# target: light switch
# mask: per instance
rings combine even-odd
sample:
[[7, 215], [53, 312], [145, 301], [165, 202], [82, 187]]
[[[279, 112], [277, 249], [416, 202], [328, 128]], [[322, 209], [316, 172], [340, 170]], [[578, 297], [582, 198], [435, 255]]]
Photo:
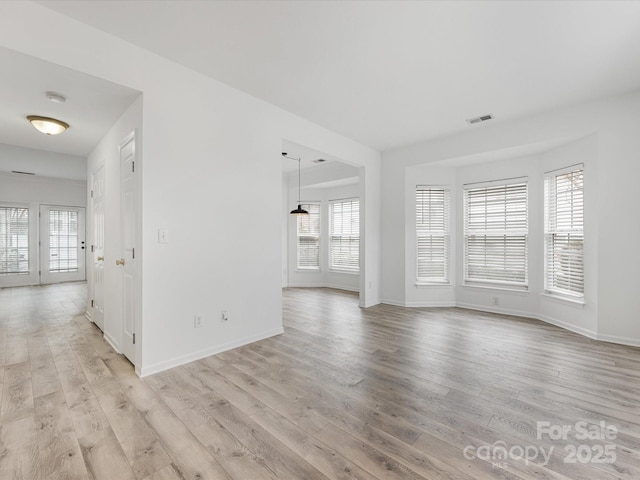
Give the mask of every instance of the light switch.
[[169, 233], [167, 229], [159, 229], [158, 232], [158, 243], [165, 244], [169, 243]]

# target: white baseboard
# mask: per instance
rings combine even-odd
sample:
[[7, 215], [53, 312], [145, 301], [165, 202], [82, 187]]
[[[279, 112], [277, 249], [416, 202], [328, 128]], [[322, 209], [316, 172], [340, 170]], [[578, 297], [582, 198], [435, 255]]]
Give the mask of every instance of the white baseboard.
[[92, 315], [88, 308], [85, 312], [85, 316], [89, 321], [93, 323], [92, 316]]
[[375, 300], [370, 300], [365, 303], [366, 304], [360, 304], [359, 302], [359, 306], [362, 308], [367, 308], [375, 306], [380, 304], [381, 303], [380, 299], [373, 299]]
[[614, 343], [624, 345], [635, 347], [640, 347], [640, 339], [630, 339], [623, 337], [616, 336], [610, 335], [603, 335], [599, 334], [597, 337], [597, 340]]
[[545, 322], [587, 337], [595, 340], [599, 340], [597, 332], [556, 319], [555, 318], [540, 314], [531, 317]]
[[534, 319], [574, 332], [592, 339], [598, 340], [597, 333], [585, 328], [544, 315], [536, 313], [500, 308], [498, 307], [460, 303], [455, 306], [462, 308], [491, 313], [501, 314]]
[[321, 288], [326, 287], [326, 285], [322, 283], [318, 284], [314, 283], [289, 283], [288, 287], [286, 288]]
[[468, 309], [477, 311], [521, 317], [539, 319], [537, 315], [530, 312], [524, 311], [507, 309], [493, 306], [477, 305], [473, 304], [461, 303], [456, 303], [455, 307]]
[[330, 284], [326, 284], [321, 287], [342, 290], [354, 292], [359, 292], [359, 288], [341, 285]]
[[323, 284], [307, 283], [293, 283], [289, 284], [289, 288], [329, 288], [348, 291], [355, 292], [359, 292], [359, 288], [355, 287], [356, 288], [342, 285], [329, 284], [321, 283]]
[[413, 307], [417, 308], [424, 307], [435, 307], [433, 308], [442, 307], [454, 307], [456, 306], [455, 302], [406, 302], [404, 306], [407, 307]]
[[382, 298], [381, 303], [388, 305], [402, 307], [406, 307], [405, 303], [402, 301], [400, 301], [392, 299], [383, 299]]
[[144, 377], [207, 357], [213, 355], [261, 340], [284, 333], [283, 327], [278, 328], [266, 331], [224, 344], [211, 347], [185, 355], [140, 368], [139, 376]]
[[390, 299], [383, 299], [382, 303], [394, 306], [413, 308], [414, 307], [455, 307], [484, 312], [508, 315], [535, 319], [573, 332], [595, 340], [636, 347], [640, 347], [640, 339], [633, 339], [611, 335], [604, 335], [576, 325], [541, 314], [523, 311], [507, 309], [498, 307], [463, 303], [415, 302], [402, 302]]

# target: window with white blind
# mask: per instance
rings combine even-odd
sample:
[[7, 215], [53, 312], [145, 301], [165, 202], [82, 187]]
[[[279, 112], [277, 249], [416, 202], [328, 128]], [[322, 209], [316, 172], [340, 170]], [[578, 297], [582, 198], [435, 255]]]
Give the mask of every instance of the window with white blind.
[[416, 186], [416, 243], [417, 265], [417, 283], [449, 283], [449, 250], [450, 236], [449, 229], [450, 193], [448, 188], [433, 186]]
[[544, 207], [545, 217], [544, 221], [545, 251], [545, 290], [550, 293], [582, 298], [584, 294], [584, 274], [583, 251], [584, 233], [583, 229], [584, 215], [584, 182], [583, 165], [573, 167], [548, 173], [545, 177], [544, 184]]
[[16, 207], [0, 207], [0, 275], [29, 274], [29, 209]]
[[307, 204], [301, 204], [302, 208], [308, 211], [310, 215], [297, 215], [297, 268], [301, 270], [318, 270], [320, 267], [320, 204], [316, 203], [309, 203]]
[[331, 201], [329, 205], [330, 221], [329, 268], [337, 270], [344, 270], [354, 272], [359, 272], [359, 236], [360, 230], [359, 221], [360, 215], [358, 199], [346, 199], [348, 200]]
[[508, 183], [499, 181], [493, 182], [483, 185], [467, 185], [464, 189], [464, 277], [466, 284], [485, 284], [521, 288], [526, 288], [528, 283], [528, 269], [527, 238], [528, 234], [527, 183], [525, 179], [516, 179]]

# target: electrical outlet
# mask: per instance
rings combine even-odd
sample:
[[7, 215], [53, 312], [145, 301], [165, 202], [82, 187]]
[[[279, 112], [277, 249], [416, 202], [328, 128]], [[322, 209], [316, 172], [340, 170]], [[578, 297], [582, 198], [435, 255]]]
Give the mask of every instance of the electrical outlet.
[[221, 320], [222, 322], [226, 322], [229, 320], [229, 316], [227, 311], [226, 310], [222, 310], [221, 313]]
[[492, 297], [492, 304], [495, 305], [499, 305], [499, 298], [497, 297]]
[[194, 315], [194, 328], [199, 328], [203, 326], [202, 317], [199, 315]]

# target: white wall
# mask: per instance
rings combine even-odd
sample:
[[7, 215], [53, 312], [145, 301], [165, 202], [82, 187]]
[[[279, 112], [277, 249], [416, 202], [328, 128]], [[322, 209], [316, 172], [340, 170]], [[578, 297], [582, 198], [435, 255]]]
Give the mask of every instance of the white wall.
[[10, 173], [0, 172], [0, 202], [6, 202], [42, 205], [86, 206], [86, 181], [25, 175]]
[[[328, 243], [329, 239], [329, 201], [334, 200], [352, 198], [358, 198], [360, 193], [360, 187], [357, 183], [340, 187], [330, 188], [314, 188], [310, 187], [301, 189], [301, 197], [303, 202], [317, 202], [321, 204], [320, 217], [320, 230], [321, 234], [320, 243], [320, 269], [316, 271], [312, 270], [297, 270], [297, 264], [296, 247], [297, 243], [296, 232], [296, 218], [290, 215], [288, 221], [288, 262], [289, 278], [288, 285], [292, 287], [327, 287], [359, 292], [360, 284], [360, 275], [356, 273], [337, 272], [329, 269]], [[297, 200], [298, 190], [296, 185], [289, 190], [289, 205], [293, 206]]]
[[[142, 348], [138, 371], [144, 375], [282, 332], [281, 293], [282, 178], [281, 149], [283, 138], [345, 160], [363, 169], [366, 182], [362, 184], [362, 195], [367, 205], [367, 232], [361, 280], [369, 286], [361, 295], [362, 305], [379, 303], [379, 226], [380, 156], [377, 152], [230, 87], [34, 3], [26, 2], [1, 2], [0, 7], [0, 45], [138, 90], [144, 94], [143, 109], [142, 252]], [[170, 244], [157, 244], [157, 228], [170, 230]], [[202, 315], [204, 326], [193, 329], [193, 314]], [[224, 324], [220, 320], [221, 309], [228, 310], [230, 320]], [[260, 248], [255, 248], [256, 238], [260, 238]], [[243, 222], [243, 216], [251, 217], [251, 222]]]
[[[542, 295], [542, 247], [540, 236], [531, 237], [530, 260], [530, 281], [533, 285], [528, 293], [508, 293], [461, 286], [462, 265], [457, 265], [455, 303], [462, 306], [533, 316], [600, 339], [640, 346], [640, 324], [637, 319], [640, 308], [640, 276], [640, 251], [631, 240], [640, 236], [640, 222], [629, 220], [630, 205], [635, 205], [635, 179], [640, 173], [640, 92], [594, 102], [509, 122], [479, 125], [465, 133], [450, 136], [384, 153], [382, 162], [383, 194], [382, 222], [383, 276], [383, 297], [385, 302], [409, 305], [432, 301], [431, 294], [420, 289], [410, 294], [413, 273], [408, 271], [412, 261], [410, 249], [414, 227], [409, 210], [410, 189], [415, 187], [415, 182], [407, 182], [416, 166], [428, 164], [454, 165], [457, 189], [457, 231], [462, 232], [461, 185], [471, 181], [526, 175], [531, 177], [531, 229], [542, 229], [541, 195], [542, 172], [577, 163], [585, 163], [585, 306], [578, 306]], [[458, 235], [456, 257], [462, 258], [462, 236]], [[500, 296], [500, 306], [490, 305], [492, 296]], [[403, 220], [397, 211], [405, 211]]]
[[87, 179], [86, 161], [85, 157], [78, 156], [45, 151], [4, 144], [0, 144], [0, 171], [8, 172], [19, 171], [33, 173], [38, 176], [79, 180], [83, 181]]

